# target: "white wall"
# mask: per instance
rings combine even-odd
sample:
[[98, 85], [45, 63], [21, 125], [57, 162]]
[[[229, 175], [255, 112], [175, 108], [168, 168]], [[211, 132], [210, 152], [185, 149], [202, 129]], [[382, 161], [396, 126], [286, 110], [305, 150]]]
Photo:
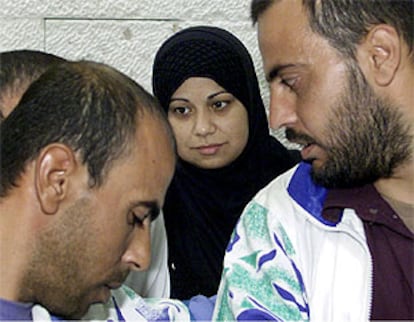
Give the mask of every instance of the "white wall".
[[151, 77], [152, 63], [156, 52], [163, 41], [175, 32], [188, 26], [204, 24], [222, 27], [234, 33], [246, 46], [251, 53], [257, 69], [262, 90], [266, 103], [268, 94], [262, 71], [261, 59], [257, 44], [256, 31], [249, 18], [250, 0], [80, 0], [0, 0], [0, 51], [19, 49], [38, 49], [59, 55], [69, 59], [89, 59], [110, 64], [130, 76], [151, 92]]
[[221, 26], [234, 32], [248, 47], [260, 64], [260, 59], [257, 48], [255, 30], [249, 19], [249, 0], [117, 0], [4, 0], [0, 0], [0, 51], [24, 48], [44, 50], [71, 59], [78, 59], [82, 58], [105, 62], [121, 70], [150, 90], [151, 67], [157, 49], [164, 40], [178, 30], [191, 25], [205, 24]]

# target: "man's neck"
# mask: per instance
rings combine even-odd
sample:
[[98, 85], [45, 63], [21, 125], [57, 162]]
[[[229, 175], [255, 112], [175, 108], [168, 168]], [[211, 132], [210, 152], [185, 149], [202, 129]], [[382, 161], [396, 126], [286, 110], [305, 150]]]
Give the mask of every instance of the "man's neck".
[[389, 198], [405, 204], [414, 205], [414, 159], [402, 166], [396, 170], [392, 177], [388, 178], [384, 178], [379, 180], [374, 183], [374, 185], [378, 192], [382, 195]]
[[21, 281], [32, 251], [33, 241], [28, 224], [20, 215], [20, 213], [13, 212], [16, 208], [10, 207], [8, 201], [0, 203], [0, 261], [1, 265], [0, 274], [0, 298], [12, 301], [17, 301], [21, 287]]

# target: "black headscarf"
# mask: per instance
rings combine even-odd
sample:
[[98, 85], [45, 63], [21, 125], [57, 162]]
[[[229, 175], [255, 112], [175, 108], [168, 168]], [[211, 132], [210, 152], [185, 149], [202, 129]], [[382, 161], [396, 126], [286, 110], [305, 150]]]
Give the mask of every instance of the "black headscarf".
[[153, 68], [153, 91], [164, 109], [168, 110], [170, 98], [182, 83], [190, 77], [206, 77], [212, 79], [242, 102], [248, 112], [249, 124], [249, 138], [243, 153], [230, 165], [217, 169], [201, 169], [179, 159], [175, 175], [166, 196], [164, 212], [169, 251], [169, 265], [173, 298], [186, 299], [198, 294], [209, 296], [216, 294], [221, 275], [224, 252], [233, 229], [244, 207], [258, 191], [278, 175], [293, 166], [298, 160], [298, 155], [294, 156], [279, 142], [269, 134], [268, 124], [252, 59], [244, 45], [232, 34], [220, 28], [203, 26], [187, 28], [175, 34], [162, 45], [156, 56]]

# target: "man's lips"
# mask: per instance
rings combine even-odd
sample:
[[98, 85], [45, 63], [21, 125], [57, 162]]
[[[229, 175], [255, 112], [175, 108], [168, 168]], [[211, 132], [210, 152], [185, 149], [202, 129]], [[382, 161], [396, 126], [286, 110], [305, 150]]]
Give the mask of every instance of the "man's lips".
[[310, 144], [303, 145], [303, 148], [301, 150], [301, 156], [303, 160], [306, 160], [310, 158], [310, 155], [315, 145], [310, 143]]
[[129, 271], [124, 271], [113, 275], [112, 278], [109, 279], [105, 285], [105, 287], [106, 287], [110, 289], [116, 289], [122, 286], [123, 283], [126, 279], [129, 273]]
[[106, 303], [109, 299], [111, 296], [111, 291], [118, 288], [122, 286], [123, 283], [118, 278], [115, 280], [113, 280], [107, 283], [102, 285], [97, 289], [97, 293], [96, 295], [90, 303], [90, 304], [99, 303]]
[[305, 134], [296, 132], [292, 129], [288, 128], [285, 133], [286, 133], [286, 138], [291, 142], [299, 145], [300, 146], [301, 154], [302, 159], [305, 160], [312, 158], [311, 154], [313, 151], [318, 145], [313, 138]]
[[295, 143], [304, 147], [308, 146], [309, 145], [314, 144], [316, 143], [314, 139], [308, 135], [303, 133], [296, 132], [296, 131], [290, 128], [287, 128], [285, 132], [286, 137], [290, 142]]
[[110, 289], [116, 289], [122, 286], [122, 283], [120, 282], [112, 282], [108, 284], [106, 284], [106, 288], [107, 287]]

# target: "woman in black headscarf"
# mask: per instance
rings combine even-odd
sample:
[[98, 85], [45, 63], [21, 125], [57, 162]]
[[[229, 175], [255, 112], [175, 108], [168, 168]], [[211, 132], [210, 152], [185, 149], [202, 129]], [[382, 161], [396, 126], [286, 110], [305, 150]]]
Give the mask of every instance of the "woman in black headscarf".
[[[168, 240], [169, 254], [168, 260], [171, 279], [171, 297], [181, 299], [187, 299], [198, 294], [209, 296], [216, 294], [221, 275], [224, 253], [232, 231], [244, 207], [257, 192], [278, 175], [290, 168], [299, 160], [299, 155], [286, 149], [283, 145], [270, 135], [266, 116], [252, 59], [244, 45], [232, 34], [220, 28], [203, 26], [188, 28], [177, 33], [163, 43], [156, 56], [153, 68], [153, 92], [167, 112], [177, 140], [177, 147], [179, 158], [175, 175], [167, 193], [163, 210]], [[214, 89], [207, 97], [197, 97], [198, 93], [205, 91], [211, 83]], [[188, 139], [182, 135], [188, 128]], [[225, 121], [230, 121], [230, 126], [224, 126]]]

